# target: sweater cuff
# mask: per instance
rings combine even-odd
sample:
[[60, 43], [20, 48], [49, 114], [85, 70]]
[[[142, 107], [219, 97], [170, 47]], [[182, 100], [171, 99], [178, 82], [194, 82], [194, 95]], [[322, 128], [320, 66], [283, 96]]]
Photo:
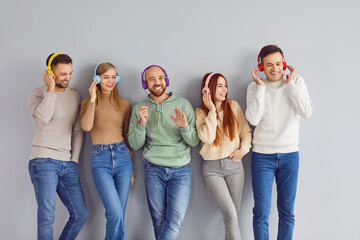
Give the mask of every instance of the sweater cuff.
[[242, 148], [245, 152], [245, 156], [249, 151], [250, 149], [244, 147], [240, 147], [241, 150]]
[[45, 97], [50, 99], [55, 100], [57, 97], [58, 96], [54, 93], [45, 91], [47, 92], [45, 92]]
[[292, 90], [296, 89], [296, 85], [293, 79], [291, 82], [290, 80], [290, 82], [286, 84], [286, 88], [290, 91], [294, 91]]
[[144, 126], [139, 123], [138, 123], [136, 127], [136, 130], [139, 132], [145, 132], [146, 130], [146, 125]]
[[209, 111], [208, 114], [208, 118], [209, 116], [216, 119], [216, 111], [215, 110], [213, 111]]
[[256, 94], [259, 95], [264, 95], [265, 94], [266, 86], [262, 85], [257, 85], [256, 90]]
[[186, 133], [190, 132], [191, 128], [189, 124], [186, 124], [188, 125], [184, 128], [180, 128], [180, 132], [182, 133]]

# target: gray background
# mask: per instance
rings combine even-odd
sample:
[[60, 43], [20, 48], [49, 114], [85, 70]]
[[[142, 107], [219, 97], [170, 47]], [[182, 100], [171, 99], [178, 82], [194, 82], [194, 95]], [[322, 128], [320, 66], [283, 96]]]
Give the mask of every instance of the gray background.
[[[238, 101], [242, 108], [246, 108], [246, 87], [252, 81], [250, 70], [257, 65], [256, 57], [261, 47], [273, 43], [277, 44], [283, 49], [288, 64], [295, 66], [298, 74], [303, 76], [316, 109], [309, 120], [301, 120], [300, 147], [301, 156], [297, 199], [295, 208], [296, 220], [294, 239], [300, 240], [325, 239], [360, 239], [359, 217], [360, 211], [359, 175], [360, 164], [358, 155], [360, 130], [359, 98], [357, 94], [360, 86], [358, 77], [360, 3], [356, 0], [332, 1], [291, 1], [287, 0], [271, 1], [260, 0], [248, 2], [244, 1], [85, 1], [18, 1], [2, 0], [0, 4], [0, 39], [1, 113], [0, 222], [0, 239], [36, 239], [36, 201], [27, 166], [33, 133], [33, 129], [27, 103], [28, 92], [43, 84], [42, 79], [46, 58], [50, 53], [59, 51], [67, 53], [73, 58], [73, 77], [71, 83], [84, 99], [87, 95], [94, 67], [99, 61], [108, 60], [116, 65], [122, 78], [119, 88], [121, 95], [134, 104], [144, 99], [145, 95], [140, 86], [140, 72], [149, 64], [160, 64], [167, 70], [170, 80], [169, 89], [190, 100], [195, 109], [200, 103], [200, 83], [202, 75], [210, 71], [219, 71], [227, 77], [229, 88], [229, 97]], [[221, 214], [210, 198], [201, 180], [199, 146], [192, 149], [192, 185], [190, 201], [179, 239], [214, 240], [223, 239], [224, 231]], [[90, 165], [91, 138], [86, 133], [79, 168], [90, 216], [78, 238], [84, 240], [103, 239], [105, 232], [105, 220], [103, 207], [92, 180]], [[136, 182], [130, 192], [126, 216], [126, 240], [141, 240], [154, 239], [151, 220], [147, 207], [144, 186], [143, 165], [136, 151]], [[249, 154], [244, 160], [247, 175], [240, 213], [240, 226], [243, 239], [252, 239], [252, 197]], [[58, 200], [53, 236], [57, 239], [67, 219], [67, 211]], [[276, 239], [277, 222], [276, 198], [273, 194], [273, 206], [270, 218], [270, 239]]]

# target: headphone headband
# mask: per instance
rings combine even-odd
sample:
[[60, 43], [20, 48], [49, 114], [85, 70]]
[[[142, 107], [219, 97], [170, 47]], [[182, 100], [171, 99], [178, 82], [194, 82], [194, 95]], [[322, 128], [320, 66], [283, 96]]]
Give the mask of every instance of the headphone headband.
[[58, 52], [53, 54], [52, 54], [48, 62], [48, 64], [47, 69], [48, 73], [53, 74], [53, 72], [51, 68], [51, 65], [55, 57], [59, 55], [63, 54], [65, 53]]
[[213, 75], [218, 74], [217, 72], [213, 72], [209, 74], [205, 81], [205, 82], [204, 86], [202, 90], [202, 94], [206, 93], [210, 93], [210, 89], [209, 89], [208, 85], [212, 76], [215, 76]]
[[96, 73], [98, 68], [100, 64], [104, 63], [106, 61], [101, 61], [103, 62], [98, 63], [95, 68], [94, 71], [94, 76], [98, 74]]
[[147, 84], [145, 79], [145, 75], [146, 71], [152, 67], [157, 67], [161, 69], [164, 73], [165, 74], [165, 78], [166, 86], [169, 86], [169, 79], [167, 74], [165, 70], [165, 69], [158, 65], [151, 65], [147, 67], [146, 67], [141, 74], [142, 87], [145, 89], [147, 89]]

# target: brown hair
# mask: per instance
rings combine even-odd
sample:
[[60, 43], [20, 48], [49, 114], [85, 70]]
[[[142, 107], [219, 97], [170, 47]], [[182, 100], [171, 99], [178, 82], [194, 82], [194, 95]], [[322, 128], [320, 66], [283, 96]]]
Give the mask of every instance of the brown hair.
[[[225, 136], [230, 137], [231, 142], [235, 137], [235, 133], [238, 126], [238, 122], [230, 106], [229, 100], [227, 98], [227, 93], [225, 99], [222, 103], [223, 115], [223, 132], [217, 124], [216, 133], [216, 137], [213, 143], [214, 146], [217, 146], [221, 144], [221, 141]], [[223, 75], [219, 73], [215, 73], [210, 79], [208, 86], [210, 90], [211, 101], [215, 104], [215, 95], [218, 81], [219, 77], [224, 78], [226, 83], [228, 83], [226, 79]], [[209, 110], [204, 104], [202, 96], [202, 91], [201, 94], [201, 107], [205, 112], [207, 116]], [[203, 76], [201, 87], [201, 92], [204, 87], [206, 79], [211, 73], [208, 73]], [[217, 119], [219, 119], [218, 112], [217, 114]]]
[[259, 57], [262, 63], [264, 57], [266, 57], [268, 55], [278, 52], [283, 56], [284, 56], [283, 51], [276, 45], [269, 45], [265, 46], [260, 50]]
[[[124, 99], [120, 96], [117, 86], [115, 86], [112, 90], [110, 94], [110, 102], [117, 112], [125, 112], [124, 104], [123, 103]], [[112, 68], [116, 70], [116, 67], [112, 64], [108, 62], [104, 62], [99, 65], [97, 69], [96, 74], [100, 76], [110, 69]], [[98, 102], [102, 100], [102, 96], [100, 84], [97, 85], [96, 96], [96, 107], [98, 104]], [[85, 106], [89, 103], [90, 99], [90, 93], [89, 95], [84, 101]], [[82, 116], [85, 110], [85, 108], [83, 108], [81, 112], [81, 116]]]
[[[72, 62], [72, 59], [66, 54], [61, 54], [57, 55], [52, 61], [51, 63], [51, 67], [52, 69], [54, 65], [55, 66], [60, 63], [69, 64], [73, 63]], [[48, 66], [49, 61], [52, 55], [56, 54], [54, 53], [53, 53], [49, 55], [46, 60], [46, 65]]]

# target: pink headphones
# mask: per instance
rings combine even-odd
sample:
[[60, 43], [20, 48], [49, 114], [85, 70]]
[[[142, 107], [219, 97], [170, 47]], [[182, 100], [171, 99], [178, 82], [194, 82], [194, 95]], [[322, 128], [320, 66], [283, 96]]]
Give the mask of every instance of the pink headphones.
[[[261, 72], [264, 71], [264, 67], [260, 59], [260, 57], [261, 49], [258, 55], [258, 68]], [[286, 70], [287, 65], [285, 60], [284, 55], [282, 55], [283, 59], [283, 70]]]
[[210, 93], [210, 90], [208, 86], [210, 80], [213, 75], [218, 74], [217, 72], [213, 72], [209, 74], [205, 81], [205, 84], [203, 89], [202, 90], [202, 94], [206, 93]]

